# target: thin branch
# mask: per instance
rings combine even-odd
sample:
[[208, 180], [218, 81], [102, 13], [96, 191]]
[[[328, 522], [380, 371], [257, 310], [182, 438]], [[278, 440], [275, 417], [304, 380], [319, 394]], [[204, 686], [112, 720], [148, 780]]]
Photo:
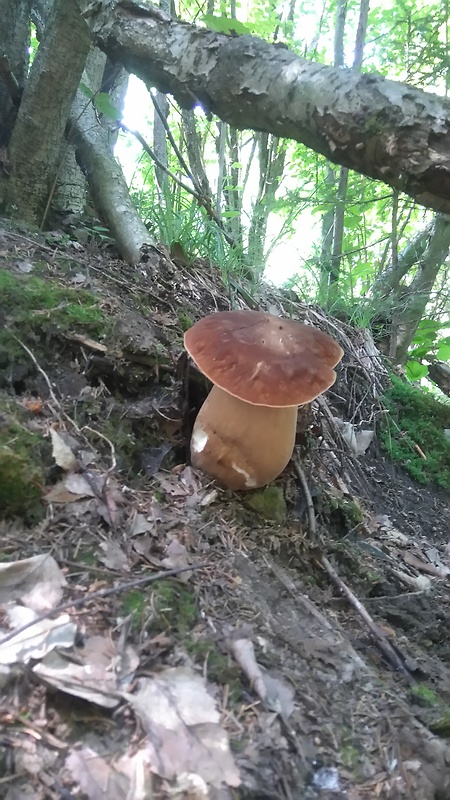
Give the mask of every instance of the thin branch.
[[396, 671], [400, 672], [410, 681], [412, 680], [411, 676], [404, 664], [401, 658], [390, 643], [387, 637], [381, 630], [369, 614], [364, 606], [340, 577], [334, 568], [326, 557], [322, 556], [320, 561], [327, 574], [335, 585], [344, 595], [366, 624], [373, 636], [379, 648], [387, 660]]
[[174, 182], [187, 192], [192, 195], [205, 210], [210, 219], [214, 221], [220, 229], [222, 234], [230, 246], [234, 247], [234, 240], [227, 234], [221, 221], [207, 199], [197, 193], [198, 192], [182, 181], [168, 169], [163, 165], [154, 152], [139, 132], [130, 128], [122, 122], [118, 123], [122, 129], [135, 137], [139, 142], [143, 148], [148, 154], [157, 167], [167, 174]]
[[202, 569], [208, 566], [205, 562], [164, 571], [161, 571], [155, 574], [136, 579], [116, 585], [111, 587], [87, 594], [76, 600], [70, 600], [44, 612], [31, 621], [5, 635], [0, 641], [0, 647], [34, 625], [47, 619], [54, 614], [58, 614], [69, 609], [81, 607], [92, 600], [101, 599], [116, 594], [120, 594], [124, 592], [144, 585], [189, 571]]
[[[391, 644], [386, 636], [372, 618], [361, 602], [339, 576], [337, 572], [326, 557], [322, 555], [319, 562], [336, 587], [343, 593], [350, 604], [357, 612], [363, 620], [369, 629], [383, 655], [395, 670], [402, 673], [410, 682], [412, 679], [401, 658]], [[317, 527], [313, 503], [310, 491], [303, 471], [297, 458], [295, 458], [294, 463], [296, 471], [301, 483], [307, 505], [309, 529], [312, 540], [315, 541], [317, 536]]]
[[298, 457], [296, 456], [293, 461], [296, 472], [301, 484], [307, 508], [309, 532], [311, 540], [314, 544], [317, 540], [317, 529], [316, 520], [312, 498], [306, 478]]

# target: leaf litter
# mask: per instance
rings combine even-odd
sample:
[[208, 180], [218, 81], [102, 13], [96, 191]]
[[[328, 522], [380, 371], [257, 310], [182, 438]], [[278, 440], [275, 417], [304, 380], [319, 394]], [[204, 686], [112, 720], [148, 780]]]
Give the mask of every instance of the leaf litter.
[[[411, 684], [391, 671], [367, 628], [321, 566], [321, 546], [386, 629], [409, 669], [419, 696], [422, 682], [432, 681], [440, 713], [448, 702], [449, 671], [443, 646], [437, 658], [419, 636], [417, 609], [429, 614], [426, 630], [436, 643], [445, 640], [436, 598], [446, 619], [445, 583], [450, 565], [447, 506], [425, 489], [418, 495], [405, 483], [411, 519], [388, 500], [392, 480], [371, 453], [370, 436], [358, 437], [365, 411], [364, 402], [345, 427], [321, 403], [321, 444], [305, 469], [319, 521], [318, 540], [311, 545], [301, 489], [289, 469], [283, 479], [292, 514], [283, 526], [267, 524], [180, 459], [180, 422], [165, 428], [154, 402], [144, 402], [127, 418], [128, 397], [123, 401], [123, 419], [138, 420], [139, 432], [149, 418], [169, 438], [148, 447], [147, 477], [141, 483], [130, 472], [129, 458], [117, 457], [119, 429], [106, 428], [107, 406], [102, 404], [102, 377], [88, 400], [101, 406], [79, 423], [88, 394], [57, 401], [58, 367], [49, 359], [38, 369], [39, 388], [27, 379], [27, 396], [43, 398], [33, 415], [44, 405], [45, 419], [33, 418], [34, 430], [50, 431], [54, 464], [45, 491], [46, 517], [30, 531], [4, 526], [3, 539], [18, 571], [5, 572], [4, 596], [0, 577], [0, 654], [5, 658], [0, 719], [5, 744], [0, 744], [0, 764], [6, 766], [8, 800], [30, 797], [52, 800], [67, 793], [90, 798], [203, 797], [250, 797], [300, 797], [305, 800], [366, 800], [369, 796], [395, 800], [409, 796], [427, 800], [450, 796], [449, 747], [428, 728], [427, 708], [411, 699]], [[138, 340], [124, 384], [135, 376], [146, 323], [137, 307], [125, 308], [116, 282], [128, 281], [113, 262], [96, 267], [95, 259], [89, 268], [101, 279], [102, 304], [138, 321], [126, 340]], [[228, 308], [228, 298], [193, 265], [189, 283], [164, 261], [177, 292], [176, 304], [198, 302], [197, 314], [207, 312], [212, 291], [220, 308]], [[333, 321], [365, 387], [364, 353], [352, 342], [349, 330]], [[159, 277], [151, 257], [137, 277], [143, 291]], [[310, 322], [328, 325], [318, 311], [299, 306], [297, 312]], [[67, 336], [76, 364], [81, 347], [94, 340]], [[155, 568], [166, 568], [166, 578], [147, 583]], [[107, 342], [96, 350], [107, 363], [112, 348]], [[351, 524], [344, 518], [351, 502], [359, 522]], [[390, 521], [378, 526], [370, 502]], [[119, 374], [128, 352], [122, 345], [115, 370]], [[279, 295], [266, 301], [286, 314]], [[421, 501], [427, 506], [427, 521], [416, 514]], [[172, 574], [174, 570], [197, 567], [200, 554], [203, 569]], [[44, 563], [49, 557], [57, 564], [47, 575]], [[52, 372], [44, 391], [42, 367]], [[179, 353], [178, 343], [169, 359], [173, 365]], [[148, 382], [149, 350], [143, 357]], [[69, 416], [77, 403], [77, 423]], [[175, 382], [173, 409], [177, 408]]]

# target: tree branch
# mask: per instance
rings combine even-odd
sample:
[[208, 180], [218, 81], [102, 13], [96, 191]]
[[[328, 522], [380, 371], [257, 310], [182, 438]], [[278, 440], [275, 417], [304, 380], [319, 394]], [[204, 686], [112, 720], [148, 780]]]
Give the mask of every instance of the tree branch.
[[287, 48], [269, 44], [253, 36], [229, 36], [162, 17], [158, 9], [146, 8], [133, 0], [101, 0], [94, 4], [87, 0], [77, 0], [101, 48], [147, 84], [174, 96], [182, 107], [191, 108], [198, 104], [238, 129], [251, 128], [301, 142], [332, 161], [374, 178], [410, 195], [422, 204], [445, 213], [450, 213], [450, 101], [428, 92], [371, 74], [360, 74], [348, 69], [330, 67], [298, 57]]

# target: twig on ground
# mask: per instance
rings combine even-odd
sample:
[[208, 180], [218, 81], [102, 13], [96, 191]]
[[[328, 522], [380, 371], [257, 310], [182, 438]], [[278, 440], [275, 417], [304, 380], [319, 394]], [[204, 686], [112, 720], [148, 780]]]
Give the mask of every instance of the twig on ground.
[[[83, 434], [84, 429], [89, 431], [106, 442], [110, 448], [111, 454], [111, 465], [108, 470], [108, 473], [113, 472], [117, 464], [114, 444], [104, 434], [97, 430], [92, 429], [90, 426], [86, 425], [81, 428], [74, 421], [63, 409], [53, 390], [50, 380], [47, 374], [40, 365], [32, 351], [17, 337], [13, 333], [13, 338], [18, 342], [27, 353], [44, 379], [48, 387], [51, 399], [63, 417], [74, 429], [79, 434]], [[84, 437], [87, 443], [88, 438]]]
[[60, 411], [61, 409], [61, 405], [53, 391], [50, 380], [48, 376], [39, 364], [36, 358], [32, 352], [19, 338], [12, 334], [13, 337], [27, 353], [35, 365], [40, 374], [42, 375], [47, 385], [52, 400], [55, 404]]
[[80, 607], [92, 600], [101, 599], [105, 597], [124, 592], [156, 581], [175, 576], [184, 572], [202, 569], [208, 566], [206, 563], [200, 563], [159, 572], [155, 574], [136, 579], [87, 594], [82, 597], [75, 600], [70, 600], [44, 612], [31, 621], [20, 627], [13, 630], [4, 636], [0, 641], [0, 647], [29, 628], [55, 614], [58, 614], [71, 608], [75, 608]]
[[110, 449], [111, 453], [111, 466], [109, 467], [108, 472], [114, 472], [117, 463], [114, 444], [104, 434], [97, 430], [93, 429], [90, 426], [86, 425], [80, 429], [80, 432], [87, 430], [100, 438], [107, 443]]
[[[350, 604], [357, 612], [369, 629], [383, 655], [395, 670], [400, 672], [411, 681], [411, 676], [400, 657], [386, 636], [372, 618], [364, 606], [361, 602], [344, 582], [326, 557], [322, 555], [319, 560], [321, 565], [331, 580], [339, 590], [343, 593]], [[297, 458], [294, 458], [294, 464], [304, 492], [308, 513], [308, 520], [311, 537], [315, 542], [317, 535], [317, 527], [313, 503], [310, 491], [303, 471], [299, 463]]]
[[305, 475], [300, 463], [298, 456], [295, 456], [293, 461], [296, 472], [302, 486], [307, 508], [308, 518], [309, 535], [313, 543], [316, 543], [317, 539], [317, 530], [316, 521], [313, 503], [311, 495]]
[[321, 564], [332, 581], [335, 585], [344, 595], [363, 620], [369, 629], [382, 653], [395, 670], [400, 672], [411, 681], [411, 676], [400, 657], [389, 641], [387, 637], [381, 630], [372, 618], [364, 606], [340, 577], [334, 568], [326, 557], [322, 556], [320, 560]]

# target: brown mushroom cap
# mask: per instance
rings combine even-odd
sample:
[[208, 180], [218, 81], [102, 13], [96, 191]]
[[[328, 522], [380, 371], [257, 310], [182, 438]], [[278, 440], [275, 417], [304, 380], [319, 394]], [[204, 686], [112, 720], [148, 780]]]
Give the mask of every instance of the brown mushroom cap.
[[277, 407], [297, 406], [312, 401], [334, 383], [336, 375], [333, 369], [343, 356], [343, 350], [330, 336], [318, 329], [295, 321], [252, 310], [239, 310], [216, 313], [203, 318], [191, 327], [185, 334], [184, 340], [186, 349], [202, 373], [221, 389], [238, 398], [254, 405]]

